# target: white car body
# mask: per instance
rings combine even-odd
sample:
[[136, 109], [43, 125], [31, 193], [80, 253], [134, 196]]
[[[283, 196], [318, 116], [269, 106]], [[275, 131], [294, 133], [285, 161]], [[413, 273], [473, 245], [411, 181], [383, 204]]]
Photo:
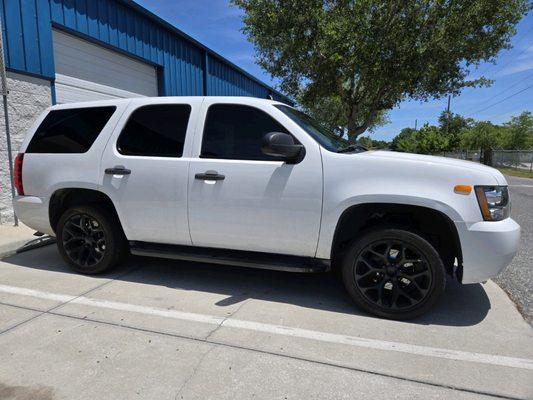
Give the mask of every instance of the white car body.
[[[520, 232], [518, 224], [510, 218], [499, 221], [484, 221], [474, 192], [465, 195], [453, 192], [456, 185], [507, 185], [504, 176], [495, 169], [470, 162], [438, 157], [381, 151], [369, 151], [353, 154], [340, 154], [326, 150], [289, 117], [275, 107], [275, 101], [241, 97], [165, 97], [119, 100], [53, 106], [37, 120], [21, 146], [20, 152], [24, 153], [35, 131], [49, 110], [114, 105], [117, 109], [89, 150], [81, 154], [25, 154], [22, 175], [25, 195], [14, 198], [15, 213], [27, 225], [41, 232], [54, 235], [49, 216], [49, 202], [55, 191], [67, 188], [84, 188], [102, 192], [112, 200], [127, 240], [273, 253], [327, 259], [331, 258], [336, 227], [343, 212], [353, 206], [368, 203], [386, 203], [425, 207], [442, 213], [455, 225], [460, 242], [463, 270], [462, 283], [484, 282], [510, 263], [517, 250]], [[199, 158], [204, 122], [209, 105], [222, 103], [242, 104], [258, 108], [276, 119], [305, 147], [305, 157], [297, 165], [278, 161], [254, 161]], [[116, 141], [132, 111], [146, 104], [189, 104], [192, 108], [182, 158], [124, 156], [117, 151]], [[195, 174], [213, 170], [226, 176], [224, 181], [197, 180]], [[131, 175], [105, 175], [104, 169], [122, 165], [132, 170]]]

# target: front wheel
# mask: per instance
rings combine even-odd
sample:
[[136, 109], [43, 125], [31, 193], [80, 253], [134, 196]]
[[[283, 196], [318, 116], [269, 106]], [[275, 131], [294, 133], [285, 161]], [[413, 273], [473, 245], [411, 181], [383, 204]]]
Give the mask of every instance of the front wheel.
[[107, 210], [96, 206], [76, 206], [67, 210], [61, 215], [56, 229], [58, 250], [63, 258], [71, 268], [80, 273], [87, 274], [94, 274], [101, 273], [111, 268], [119, 262], [125, 253], [125, 239], [118, 222]]
[[370, 313], [381, 317], [393, 319], [408, 319], [420, 316], [432, 308], [444, 291], [445, 281], [445, 272], [442, 260], [433, 246], [420, 235], [406, 230], [393, 228], [383, 228], [370, 231], [352, 243], [343, 260], [342, 269], [343, 280], [346, 288], [355, 303], [361, 308]]

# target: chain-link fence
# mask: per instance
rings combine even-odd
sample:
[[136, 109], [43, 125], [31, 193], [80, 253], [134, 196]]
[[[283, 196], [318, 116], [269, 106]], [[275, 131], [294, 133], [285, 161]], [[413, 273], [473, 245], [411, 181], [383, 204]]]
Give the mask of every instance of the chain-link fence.
[[[491, 166], [502, 168], [511, 168], [529, 171], [533, 171], [533, 150], [492, 150]], [[447, 157], [479, 162], [483, 161], [483, 152], [480, 150], [458, 150], [460, 151], [448, 152], [444, 152], [440, 155]]]
[[440, 155], [447, 157], [460, 159], [478, 162], [480, 162], [482, 154], [482, 152], [478, 150], [457, 150], [459, 151], [448, 152], [444, 152]]
[[493, 166], [498, 167], [504, 167], [533, 171], [533, 151], [529, 150], [499, 150], [493, 152]]

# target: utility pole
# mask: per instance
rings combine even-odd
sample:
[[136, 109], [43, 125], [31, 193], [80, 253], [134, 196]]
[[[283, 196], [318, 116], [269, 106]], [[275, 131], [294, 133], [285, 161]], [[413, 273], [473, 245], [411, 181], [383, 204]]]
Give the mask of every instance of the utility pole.
[[[14, 177], [13, 170], [13, 165], [11, 143], [10, 130], [8, 110], [8, 92], [6, 72], [5, 66], [4, 51], [2, 30], [1, 21], [0, 22], [0, 77], [1, 89], [3, 100], [3, 105], [5, 124], [8, 159], [10, 178], [11, 190], [12, 198], [16, 197], [15, 196]], [[15, 213], [14, 216], [14, 225], [18, 227], [18, 219]]]
[[414, 128], [415, 132], [417, 129], [417, 119], [415, 119], [415, 123]]
[[450, 114], [450, 110], [451, 94], [450, 96], [449, 94], [447, 103], [446, 120], [446, 134], [447, 136], [449, 132]]

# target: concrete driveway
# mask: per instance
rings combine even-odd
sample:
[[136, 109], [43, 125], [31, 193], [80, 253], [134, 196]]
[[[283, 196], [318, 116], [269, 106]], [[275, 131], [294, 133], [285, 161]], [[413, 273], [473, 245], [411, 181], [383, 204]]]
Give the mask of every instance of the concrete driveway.
[[533, 330], [523, 319], [505, 293], [494, 283], [464, 286], [449, 284], [440, 306], [424, 318], [408, 322], [385, 321], [362, 314], [351, 304], [339, 282], [332, 275], [305, 275], [225, 267], [133, 257], [113, 274], [96, 277], [79, 276], [68, 271], [54, 245], [2, 259], [0, 266], [0, 399], [265, 399], [448, 398], [465, 399], [491, 397], [520, 399], [533, 398]]

